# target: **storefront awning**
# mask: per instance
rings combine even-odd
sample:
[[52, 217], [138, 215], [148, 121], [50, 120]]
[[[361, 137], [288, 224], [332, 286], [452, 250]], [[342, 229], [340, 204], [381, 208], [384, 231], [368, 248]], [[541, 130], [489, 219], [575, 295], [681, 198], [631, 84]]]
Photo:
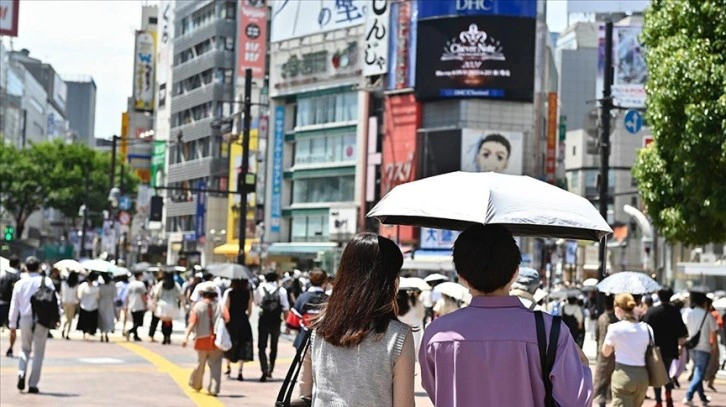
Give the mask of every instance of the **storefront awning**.
[[[259, 244], [259, 239], [250, 239], [245, 242], [245, 256], [246, 254], [245, 263], [248, 265], [259, 265], [259, 251], [252, 251], [252, 246]], [[233, 257], [237, 256], [239, 251], [239, 246], [237, 242], [231, 242], [215, 247], [212, 252], [217, 255], [222, 255], [226, 256]]]
[[436, 271], [454, 271], [454, 267], [452, 257], [452, 250], [422, 250], [414, 250], [412, 258], [405, 258], [402, 269], [407, 270]]
[[283, 242], [279, 243], [274, 243], [269, 246], [268, 251], [268, 255], [276, 255], [280, 256], [287, 255], [287, 256], [294, 255], [317, 255], [318, 253], [334, 249], [338, 247], [338, 243], [328, 242], [321, 243], [303, 242]]

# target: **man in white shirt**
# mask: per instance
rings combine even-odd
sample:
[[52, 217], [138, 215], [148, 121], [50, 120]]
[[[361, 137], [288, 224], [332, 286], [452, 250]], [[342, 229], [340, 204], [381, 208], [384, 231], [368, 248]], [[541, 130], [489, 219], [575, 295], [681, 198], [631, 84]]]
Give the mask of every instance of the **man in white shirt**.
[[718, 326], [713, 316], [706, 309], [707, 297], [705, 293], [699, 292], [690, 292], [690, 303], [696, 306], [688, 313], [684, 315], [684, 322], [688, 330], [688, 338], [690, 339], [699, 333], [701, 334], [695, 347], [690, 350], [689, 355], [694, 364], [693, 376], [682, 404], [689, 406], [694, 406], [693, 397], [697, 391], [702, 402], [705, 406], [710, 399], [704, 394], [703, 381], [710, 359], [713, 349], [718, 347], [717, 334]]
[[[12, 256], [9, 260], [9, 268], [0, 272], [0, 327], [5, 326], [9, 327], [9, 310], [14, 284], [21, 278], [20, 265], [20, 259], [16, 256]], [[11, 330], [9, 347], [6, 353], [6, 357], [13, 357], [13, 350], [16, 339], [16, 333]]]
[[[280, 335], [282, 318], [287, 318], [287, 314], [290, 308], [286, 289], [279, 286], [277, 282], [278, 277], [275, 271], [265, 274], [265, 282], [258, 287], [254, 294], [255, 302], [261, 309], [258, 322], [258, 351], [262, 373], [260, 380], [262, 382], [266, 382], [267, 378], [271, 378], [274, 368], [277, 354], [278, 340]], [[269, 366], [266, 352], [268, 338], [270, 343]]]
[[29, 393], [39, 393], [38, 387], [44, 357], [45, 347], [49, 329], [43, 325], [35, 323], [31, 301], [32, 296], [38, 291], [42, 284], [54, 289], [51, 279], [39, 274], [40, 264], [37, 258], [30, 256], [25, 263], [28, 273], [28, 277], [17, 281], [14, 287], [10, 305], [9, 326], [13, 334], [19, 328], [21, 332], [21, 352], [19, 360], [18, 379], [17, 389], [24, 390], [27, 370], [27, 364], [33, 350], [36, 352], [33, 357], [32, 370], [29, 379]]
[[134, 341], [142, 341], [137, 332], [139, 327], [143, 326], [144, 315], [146, 311], [147, 301], [147, 288], [143, 280], [143, 272], [137, 272], [134, 273], [135, 280], [129, 283], [126, 289], [126, 299], [125, 304], [126, 314], [131, 313], [133, 322], [133, 326], [131, 330], [127, 331], [126, 336], [128, 341], [133, 333]]

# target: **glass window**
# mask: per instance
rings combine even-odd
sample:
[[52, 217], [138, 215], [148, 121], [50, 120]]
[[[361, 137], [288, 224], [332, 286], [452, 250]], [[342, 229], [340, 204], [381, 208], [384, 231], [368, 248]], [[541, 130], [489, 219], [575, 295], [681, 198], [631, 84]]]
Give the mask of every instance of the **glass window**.
[[293, 203], [316, 203], [352, 201], [354, 198], [354, 183], [355, 177], [352, 175], [348, 176], [301, 179], [293, 181]]
[[302, 126], [315, 125], [356, 120], [357, 116], [357, 92], [348, 92], [340, 94], [302, 98], [298, 100], [297, 121], [296, 126]]
[[297, 216], [292, 218], [292, 240], [304, 241], [307, 236], [307, 217], [303, 216]]
[[330, 135], [298, 140], [295, 146], [295, 164], [316, 164], [354, 161], [356, 158], [356, 135], [352, 133]]
[[580, 172], [572, 172], [570, 178], [570, 187], [574, 188], [578, 188], [579, 186], [579, 184]]

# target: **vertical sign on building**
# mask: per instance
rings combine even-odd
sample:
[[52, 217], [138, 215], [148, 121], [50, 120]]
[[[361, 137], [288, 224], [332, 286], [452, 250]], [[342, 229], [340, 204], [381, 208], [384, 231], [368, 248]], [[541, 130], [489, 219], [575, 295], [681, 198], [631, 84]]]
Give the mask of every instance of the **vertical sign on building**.
[[402, 89], [409, 86], [409, 50], [411, 7], [411, 2], [402, 2], [398, 4], [399, 10], [397, 23], [396, 40], [397, 46], [394, 47], [396, 54], [395, 77], [394, 89]]
[[128, 154], [128, 136], [129, 116], [128, 112], [122, 113], [122, 118], [120, 139], [120, 143], [121, 163], [126, 163]]
[[195, 223], [195, 238], [199, 243], [204, 244], [205, 230], [206, 194], [203, 190], [204, 190], [206, 186], [206, 182], [203, 180], [199, 180], [197, 183], [197, 189], [198, 189], [196, 202]]
[[546, 176], [547, 182], [555, 184], [557, 136], [557, 92], [550, 92], [548, 95], [548, 105], [547, 128], [546, 171]]
[[273, 144], [272, 181], [272, 185], [270, 211], [270, 218], [271, 224], [270, 228], [271, 232], [280, 233], [282, 214], [282, 189], [283, 167], [284, 132], [285, 122], [285, 106], [277, 106], [275, 109]]
[[363, 64], [363, 76], [381, 75], [387, 73], [388, 69], [388, 62], [390, 9], [389, 0], [369, 0], [369, 10], [366, 16], [365, 29], [364, 37], [365, 41]]
[[156, 32], [136, 31], [136, 42], [134, 60], [134, 81], [133, 85], [134, 105], [135, 110], [140, 111], [153, 111], [154, 107], [155, 81], [155, 36]]
[[156, 69], [156, 81], [158, 84], [158, 93], [156, 103], [157, 107], [165, 106], [168, 94], [168, 83], [171, 78], [171, 68], [173, 64], [173, 43], [174, 17], [174, 11], [175, 3], [170, 0], [162, 0], [160, 3], [160, 10], [161, 16], [157, 37], [159, 41]]
[[263, 79], [265, 74], [265, 69], [267, 26], [267, 8], [262, 6], [263, 2], [251, 0], [240, 0], [240, 7], [238, 37], [238, 76], [243, 77], [247, 68], [252, 69], [252, 74], [255, 79]]
[[19, 0], [0, 0], [0, 36], [18, 37], [19, 6]]
[[165, 186], [165, 172], [166, 150], [166, 141], [154, 141], [150, 167], [151, 173], [151, 181], [150, 183], [152, 188], [157, 187]]

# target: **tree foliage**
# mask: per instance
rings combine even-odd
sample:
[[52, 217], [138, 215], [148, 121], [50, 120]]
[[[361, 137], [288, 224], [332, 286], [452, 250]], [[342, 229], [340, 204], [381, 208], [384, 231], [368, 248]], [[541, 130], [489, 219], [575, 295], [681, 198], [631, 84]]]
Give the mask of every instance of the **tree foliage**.
[[[111, 155], [106, 152], [98, 152], [83, 144], [66, 144], [58, 141], [33, 144], [30, 148], [19, 150], [12, 146], [4, 145], [0, 146], [0, 182], [0, 205], [15, 218], [17, 236], [21, 235], [27, 218], [34, 212], [45, 207], [58, 209], [67, 218], [75, 220], [79, 214], [79, 210], [86, 200], [85, 192], [86, 176], [87, 171], [89, 180], [88, 208], [92, 217], [98, 218], [101, 212], [108, 207], [109, 173], [111, 166]], [[133, 194], [138, 184], [138, 180], [126, 165], [124, 169], [125, 193]], [[119, 184], [121, 177], [121, 166], [117, 164], [116, 184]]]
[[654, 143], [640, 151], [633, 171], [649, 216], [667, 239], [692, 244], [726, 241], [726, 0], [654, 0], [646, 13], [642, 40], [647, 50], [646, 59], [649, 77], [646, 87], [648, 97], [646, 115], [654, 136]]

